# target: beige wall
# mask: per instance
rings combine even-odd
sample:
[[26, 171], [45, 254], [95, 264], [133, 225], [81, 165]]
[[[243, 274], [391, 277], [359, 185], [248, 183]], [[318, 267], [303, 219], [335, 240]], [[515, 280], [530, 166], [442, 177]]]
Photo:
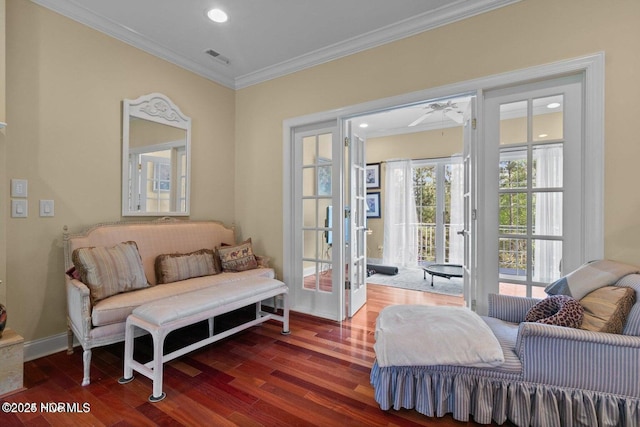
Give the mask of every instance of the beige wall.
[[371, 218], [367, 220], [367, 225], [371, 232], [367, 237], [367, 257], [372, 258], [382, 258], [384, 224], [385, 217], [384, 213], [385, 193], [386, 184], [385, 180], [386, 160], [395, 159], [422, 159], [446, 157], [462, 153], [463, 145], [463, 127], [445, 129], [367, 139], [366, 151], [367, 163], [376, 163], [381, 162], [381, 188], [370, 191], [381, 191], [381, 218]]
[[[6, 176], [6, 144], [5, 129], [0, 129], [0, 282], [0, 304], [6, 304], [6, 244], [6, 216], [9, 211], [7, 202], [8, 200], [7, 190], [8, 188]], [[6, 35], [6, 19], [5, 12], [6, 4], [5, 0], [0, 0], [0, 122], [6, 122], [6, 62], [5, 57]]]
[[[234, 220], [234, 91], [207, 80], [25, 0], [7, 0], [7, 113], [8, 121], [6, 178], [28, 178], [28, 199], [29, 217], [25, 219], [7, 219], [7, 303], [10, 326], [24, 336], [27, 341], [64, 332], [66, 307], [63, 276], [62, 230], [66, 224], [74, 233], [93, 223], [121, 220], [121, 126], [122, 100], [154, 92], [165, 93], [192, 121], [192, 219], [218, 219], [231, 224]], [[55, 217], [41, 219], [38, 215], [38, 199], [54, 199]], [[2, 208], [6, 213], [5, 203], [9, 197], [2, 197]]]
[[[640, 37], [640, 3], [636, 0], [597, 1], [593, 0], [547, 0], [525, 1], [361, 53], [234, 92], [53, 13], [26, 0], [6, 0], [7, 89], [6, 170], [0, 191], [11, 177], [29, 179], [29, 219], [6, 219], [7, 274], [5, 278], [10, 325], [30, 341], [65, 331], [65, 306], [62, 273], [61, 231], [65, 224], [75, 231], [94, 222], [120, 220], [120, 164], [121, 100], [157, 91], [168, 95], [193, 121], [192, 218], [216, 218], [238, 224], [240, 237], [253, 237], [258, 252], [269, 254], [280, 271], [282, 266], [282, 186], [283, 146], [282, 123], [285, 119], [597, 52], [606, 52], [605, 251], [608, 257], [640, 265], [640, 194], [629, 190], [636, 181], [635, 171], [640, 152], [634, 120], [640, 113], [637, 97], [640, 85], [636, 77], [640, 62], [636, 44]], [[55, 199], [56, 217], [38, 218], [37, 203], [40, 198]], [[6, 216], [8, 196], [4, 190], [1, 207]], [[0, 135], [0, 151], [5, 142]]]
[[604, 51], [606, 55], [605, 238], [605, 253], [608, 257], [640, 265], [640, 193], [629, 190], [637, 180], [635, 172], [640, 150], [634, 122], [640, 111], [637, 95], [640, 91], [640, 83], [636, 76], [640, 61], [636, 46], [640, 36], [640, 2], [633, 0], [606, 2], [594, 0], [538, 0], [521, 2], [396, 42], [238, 91], [237, 96], [236, 160], [236, 191], [244, 196], [236, 198], [236, 219], [255, 240], [264, 244], [266, 252], [272, 254], [277, 265], [282, 266], [282, 164], [283, 152], [282, 120], [392, 96]]

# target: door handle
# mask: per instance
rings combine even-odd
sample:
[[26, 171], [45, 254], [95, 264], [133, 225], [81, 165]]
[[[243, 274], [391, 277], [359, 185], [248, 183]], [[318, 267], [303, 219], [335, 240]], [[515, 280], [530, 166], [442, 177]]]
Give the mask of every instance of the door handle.
[[467, 231], [463, 229], [464, 230], [460, 230], [455, 233], [462, 236], [466, 236], [467, 235]]

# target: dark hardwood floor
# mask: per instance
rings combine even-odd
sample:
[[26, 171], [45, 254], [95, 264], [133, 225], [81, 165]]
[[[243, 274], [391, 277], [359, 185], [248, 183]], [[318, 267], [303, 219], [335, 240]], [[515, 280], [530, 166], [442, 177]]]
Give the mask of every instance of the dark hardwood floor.
[[[0, 412], [0, 426], [28, 425], [37, 426], [151, 426], [155, 425], [276, 426], [462, 426], [475, 424], [457, 422], [450, 417], [428, 418], [412, 410], [381, 411], [374, 400], [369, 375], [374, 358], [374, 331], [376, 316], [385, 305], [393, 304], [462, 305], [460, 298], [404, 290], [369, 284], [368, 302], [352, 320], [338, 323], [295, 313], [291, 314], [291, 335], [281, 336], [279, 324], [268, 322], [193, 352], [165, 365], [164, 388], [168, 398], [158, 403], [149, 403], [147, 399], [151, 391], [152, 381], [138, 374], [132, 383], [121, 385], [116, 382], [123, 372], [123, 344], [118, 344], [94, 349], [90, 385], [82, 388], [82, 351], [78, 347], [72, 356], [61, 352], [25, 363], [24, 369], [26, 390], [0, 399], [1, 403], [15, 403], [14, 409], [22, 409], [20, 413]], [[207, 331], [204, 323], [175, 333], [168, 338], [167, 345], [176, 346]], [[151, 348], [149, 336], [138, 338], [136, 345], [136, 359], [147, 357]], [[240, 311], [219, 320], [216, 324], [231, 324], [247, 312]], [[69, 404], [78, 412], [54, 412], [59, 402]], [[23, 411], [33, 405], [37, 409], [31, 413]]]

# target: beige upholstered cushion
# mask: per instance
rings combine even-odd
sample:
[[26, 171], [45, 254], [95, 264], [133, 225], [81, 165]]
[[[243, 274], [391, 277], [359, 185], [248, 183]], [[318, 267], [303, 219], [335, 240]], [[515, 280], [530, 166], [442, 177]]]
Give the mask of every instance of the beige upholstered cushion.
[[143, 288], [148, 286], [139, 252], [136, 243], [132, 241], [127, 241], [111, 247], [95, 247], [79, 248], [73, 251], [72, 256], [73, 263], [80, 275], [82, 282], [89, 286], [91, 298], [94, 303], [115, 294]]
[[215, 255], [212, 249], [202, 249], [186, 254], [167, 254], [159, 255], [155, 261], [155, 268], [157, 283], [162, 284], [174, 282], [191, 278], [212, 275], [219, 273], [215, 266], [214, 259]]
[[635, 301], [635, 290], [631, 288], [612, 286], [606, 286], [591, 292], [581, 299], [580, 302], [584, 309], [584, 317], [581, 328], [586, 330], [612, 333], [620, 334], [623, 331], [626, 319]]
[[244, 271], [257, 268], [258, 264], [252, 249], [252, 243], [250, 238], [245, 241], [235, 246], [225, 246], [217, 248], [217, 252], [221, 263], [222, 270], [225, 272], [235, 272]]
[[[188, 292], [199, 290], [231, 282], [239, 282], [254, 277], [260, 277], [275, 278], [275, 273], [273, 269], [260, 268], [236, 273], [223, 273], [211, 276], [206, 276], [189, 279], [185, 281], [169, 283], [158, 286], [151, 286], [144, 289], [112, 296], [96, 303], [92, 309], [92, 326], [102, 326], [123, 323], [135, 308], [143, 304], [168, 298]], [[121, 330], [124, 331], [124, 323]]]

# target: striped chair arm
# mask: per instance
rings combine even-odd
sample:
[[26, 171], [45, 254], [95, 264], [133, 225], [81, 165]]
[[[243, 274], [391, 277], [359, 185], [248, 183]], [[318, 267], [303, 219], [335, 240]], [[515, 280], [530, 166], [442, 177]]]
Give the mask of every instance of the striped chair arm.
[[489, 294], [488, 299], [488, 315], [508, 322], [517, 323], [524, 321], [526, 314], [530, 308], [534, 306], [540, 299], [494, 294]]
[[524, 322], [520, 324], [515, 349], [523, 365], [524, 381], [612, 393], [640, 398], [640, 384], [637, 380], [640, 376], [640, 338], [631, 336], [588, 331], [538, 323]]

